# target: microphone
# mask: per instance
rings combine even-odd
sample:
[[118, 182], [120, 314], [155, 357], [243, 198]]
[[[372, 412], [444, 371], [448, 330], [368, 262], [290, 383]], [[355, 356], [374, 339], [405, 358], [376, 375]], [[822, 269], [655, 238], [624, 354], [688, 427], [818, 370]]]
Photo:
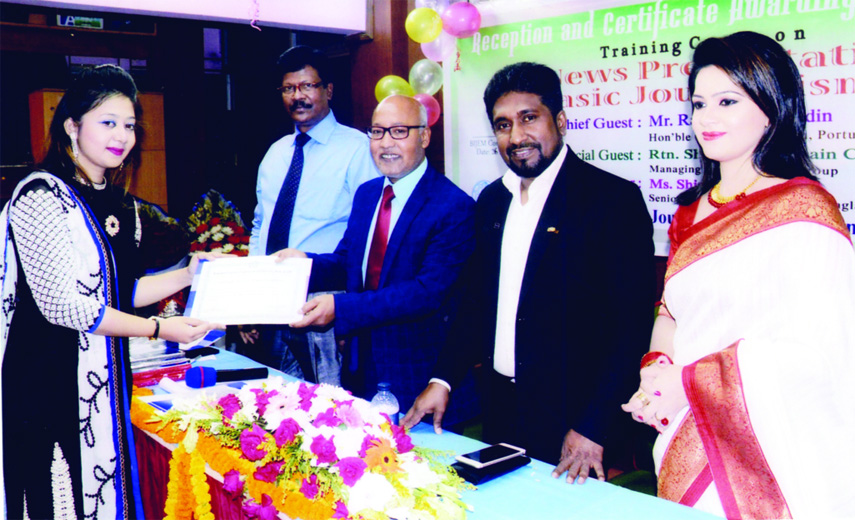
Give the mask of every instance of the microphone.
[[185, 379], [187, 386], [194, 388], [202, 388], [212, 386], [219, 382], [228, 382], [255, 379], [264, 379], [268, 377], [268, 371], [267, 367], [227, 370], [218, 370], [212, 367], [193, 367], [186, 370]]

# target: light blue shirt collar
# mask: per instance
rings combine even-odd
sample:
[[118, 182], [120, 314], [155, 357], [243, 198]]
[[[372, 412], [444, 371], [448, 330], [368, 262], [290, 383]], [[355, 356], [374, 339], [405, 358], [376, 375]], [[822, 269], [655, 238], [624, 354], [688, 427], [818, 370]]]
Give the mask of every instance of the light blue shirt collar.
[[[336, 127], [337, 121], [331, 109], [326, 117], [325, 117], [308, 131], [307, 133], [311, 139], [315, 140], [322, 144], [327, 144], [329, 141]], [[299, 129], [294, 135], [299, 134]]]

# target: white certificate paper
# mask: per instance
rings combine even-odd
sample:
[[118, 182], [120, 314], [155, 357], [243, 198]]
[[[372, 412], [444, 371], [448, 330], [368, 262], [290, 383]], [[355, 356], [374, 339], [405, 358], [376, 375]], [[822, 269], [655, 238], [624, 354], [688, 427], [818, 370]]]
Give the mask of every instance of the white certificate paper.
[[250, 256], [234, 258], [225, 258], [201, 262], [191, 286], [191, 291], [185, 315], [211, 322], [229, 325], [256, 324], [288, 324], [302, 319], [301, 307], [306, 303], [312, 260], [303, 258], [290, 258], [278, 263], [274, 256]]

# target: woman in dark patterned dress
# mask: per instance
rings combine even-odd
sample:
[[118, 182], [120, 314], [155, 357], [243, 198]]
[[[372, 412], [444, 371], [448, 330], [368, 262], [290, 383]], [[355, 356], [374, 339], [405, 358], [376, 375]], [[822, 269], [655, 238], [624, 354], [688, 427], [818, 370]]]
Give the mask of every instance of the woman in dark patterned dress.
[[151, 336], [188, 343], [206, 334], [212, 325], [195, 319], [179, 317], [155, 321], [128, 314], [127, 310], [152, 303], [189, 285], [198, 259], [192, 259], [190, 267], [144, 278], [137, 251], [143, 238], [134, 198], [127, 193], [128, 176], [139, 162], [140, 111], [135, 83], [120, 67], [106, 65], [85, 70], [73, 83], [60, 102], [50, 128], [50, 146], [43, 165], [19, 184], [0, 218], [0, 275], [2, 279], [2, 317], [0, 336], [2, 360], [3, 487], [7, 518], [142, 518], [129, 412], [131, 377], [126, 337]]

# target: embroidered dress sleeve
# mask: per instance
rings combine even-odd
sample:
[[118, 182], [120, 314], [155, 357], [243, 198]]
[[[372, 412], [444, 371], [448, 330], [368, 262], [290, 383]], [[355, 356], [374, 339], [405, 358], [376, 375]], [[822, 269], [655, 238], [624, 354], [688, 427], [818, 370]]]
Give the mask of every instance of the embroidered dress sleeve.
[[41, 312], [50, 323], [80, 330], [93, 330], [104, 311], [104, 306], [93, 295], [101, 284], [99, 271], [87, 273], [85, 280], [78, 280], [77, 274], [82, 268], [81, 253], [75, 249], [69, 225], [71, 207], [47, 183], [37, 181], [24, 188], [11, 207], [10, 219], [19, 257], [26, 281]]

